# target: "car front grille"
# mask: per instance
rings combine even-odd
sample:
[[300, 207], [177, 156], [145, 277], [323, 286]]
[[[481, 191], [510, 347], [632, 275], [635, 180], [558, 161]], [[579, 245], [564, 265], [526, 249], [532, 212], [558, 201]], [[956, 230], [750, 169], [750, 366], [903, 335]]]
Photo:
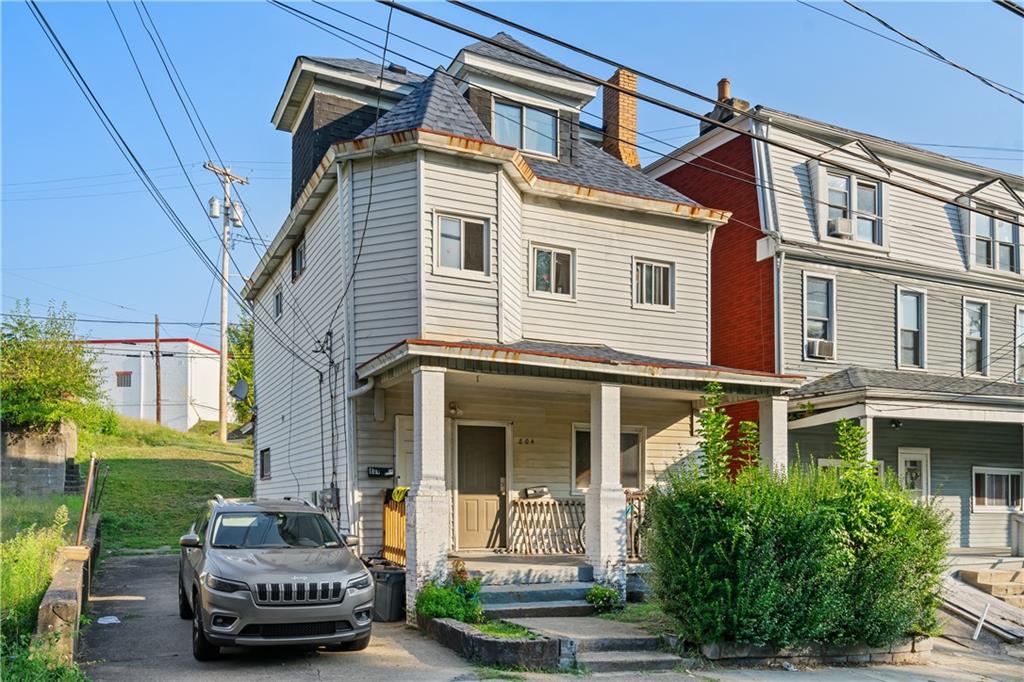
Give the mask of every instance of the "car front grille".
[[267, 638], [321, 636], [330, 635], [340, 632], [350, 631], [353, 627], [346, 621], [329, 621], [325, 622], [297, 623], [253, 624], [247, 625], [238, 635], [243, 636], [257, 636]]
[[283, 606], [337, 603], [343, 601], [344, 593], [342, 582], [314, 582], [310, 583], [258, 583], [253, 586], [254, 601], [259, 605]]

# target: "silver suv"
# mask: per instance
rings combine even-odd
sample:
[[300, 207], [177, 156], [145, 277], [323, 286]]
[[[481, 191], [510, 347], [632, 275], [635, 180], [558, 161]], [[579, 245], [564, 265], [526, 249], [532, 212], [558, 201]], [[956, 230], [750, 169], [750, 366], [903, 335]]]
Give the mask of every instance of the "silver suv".
[[194, 658], [203, 661], [218, 657], [221, 646], [254, 646], [283, 645], [319, 647], [347, 651], [362, 650], [368, 646], [371, 634], [374, 585], [371, 574], [340, 537], [321, 511], [302, 501], [248, 500], [226, 500], [219, 496], [205, 505], [187, 534], [180, 538], [179, 585], [179, 616], [192, 620], [192, 645]]

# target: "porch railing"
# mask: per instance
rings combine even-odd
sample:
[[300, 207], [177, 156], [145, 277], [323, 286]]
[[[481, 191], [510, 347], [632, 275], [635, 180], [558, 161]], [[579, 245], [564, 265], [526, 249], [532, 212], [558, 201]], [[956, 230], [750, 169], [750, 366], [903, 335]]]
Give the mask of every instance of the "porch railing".
[[642, 558], [643, 547], [642, 538], [642, 531], [646, 502], [646, 495], [644, 491], [627, 491], [626, 496], [627, 508], [626, 512], [627, 534], [627, 559], [632, 560], [638, 560]]
[[404, 567], [406, 563], [406, 502], [404, 498], [400, 501], [394, 501], [391, 496], [391, 489], [382, 492], [383, 520], [382, 558]]
[[512, 499], [511, 533], [509, 540], [509, 552], [519, 554], [583, 554], [583, 541], [581, 529], [585, 520], [585, 501], [581, 499], [564, 499], [545, 498], [541, 499]]

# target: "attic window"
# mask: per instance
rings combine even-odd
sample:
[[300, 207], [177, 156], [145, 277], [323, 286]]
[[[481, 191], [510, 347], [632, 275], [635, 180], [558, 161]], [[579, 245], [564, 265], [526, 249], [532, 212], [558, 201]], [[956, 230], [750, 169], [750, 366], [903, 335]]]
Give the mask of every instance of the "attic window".
[[557, 115], [555, 111], [536, 108], [505, 101], [496, 101], [494, 108], [493, 135], [499, 144], [515, 147], [526, 151], [535, 152], [557, 157]]
[[1019, 226], [1009, 220], [999, 219], [980, 213], [973, 213], [974, 231], [974, 261], [976, 265], [1008, 272], [1020, 272], [1019, 235]]
[[291, 260], [291, 274], [293, 282], [304, 270], [306, 264], [305, 251], [305, 243], [303, 237], [292, 247]]

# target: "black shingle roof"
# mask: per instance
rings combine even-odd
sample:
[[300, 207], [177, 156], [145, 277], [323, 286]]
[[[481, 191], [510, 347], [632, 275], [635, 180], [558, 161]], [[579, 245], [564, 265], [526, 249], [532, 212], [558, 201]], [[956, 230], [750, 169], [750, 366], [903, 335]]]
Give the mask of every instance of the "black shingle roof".
[[1024, 385], [1005, 382], [997, 382], [990, 379], [939, 375], [920, 372], [903, 372], [888, 370], [879, 370], [860, 367], [850, 367], [808, 383], [788, 393], [792, 399], [839, 393], [846, 391], [868, 388], [902, 390], [938, 394], [954, 394], [965, 399], [972, 397], [1024, 397]]
[[[490, 38], [517, 51], [505, 49], [485, 42], [477, 42], [465, 47], [463, 50], [545, 73], [559, 76], [579, 82], [587, 82], [565, 70], [549, 64], [542, 60], [553, 61], [556, 65], [560, 63], [522, 43], [506, 33], [500, 32]], [[537, 58], [536, 59], [525, 56], [519, 53], [525, 53]]]
[[[308, 59], [336, 68], [371, 77], [375, 79], [379, 78], [381, 74], [381, 64], [358, 58], [348, 58], [344, 59], [327, 57], [305, 57]], [[401, 84], [414, 84], [424, 80], [424, 76], [410, 71], [404, 73], [388, 68], [384, 68], [384, 79]]]

